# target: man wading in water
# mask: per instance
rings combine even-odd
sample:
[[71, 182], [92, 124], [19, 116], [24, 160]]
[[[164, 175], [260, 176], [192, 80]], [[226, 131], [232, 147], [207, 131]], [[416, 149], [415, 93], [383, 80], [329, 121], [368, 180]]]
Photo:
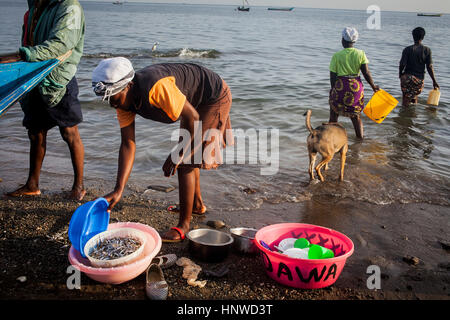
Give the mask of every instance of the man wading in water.
[[[215, 73], [199, 65], [186, 63], [173, 63], [155, 64], [135, 72], [130, 61], [126, 58], [116, 57], [101, 61], [93, 72], [92, 83], [95, 93], [107, 100], [116, 111], [121, 131], [121, 142], [116, 185], [114, 191], [104, 196], [110, 204], [110, 211], [120, 200], [133, 166], [135, 155], [135, 114], [147, 119], [169, 124], [180, 120], [180, 145], [184, 146], [169, 155], [163, 166], [164, 175], [169, 177], [178, 171], [179, 191], [179, 224], [162, 234], [162, 242], [177, 242], [183, 240], [189, 229], [192, 214], [205, 215], [206, 209], [202, 199], [200, 187], [200, 169], [217, 168], [222, 162], [221, 147], [233, 144], [229, 114], [232, 102], [232, 96], [227, 84]], [[189, 139], [181, 133], [188, 133]]]
[[20, 101], [24, 114], [23, 124], [27, 129], [30, 142], [30, 164], [28, 180], [25, 185], [6, 195], [15, 197], [24, 195], [33, 196], [40, 195], [39, 182], [40, 173], [46, 150], [47, 131], [58, 125], [62, 137], [69, 147], [74, 173], [74, 183], [68, 197], [71, 199], [82, 200], [86, 192], [83, 185], [84, 147], [78, 131], [78, 124], [83, 121], [81, 107], [78, 98], [78, 85], [75, 76], [78, 64], [82, 55], [84, 40], [84, 15], [82, 7], [77, 0], [28, 0], [29, 8], [24, 18], [22, 45], [18, 53], [12, 56], [0, 57], [0, 62], [13, 62], [21, 60], [31, 62], [53, 59], [68, 53], [68, 57], [61, 63], [36, 87]]

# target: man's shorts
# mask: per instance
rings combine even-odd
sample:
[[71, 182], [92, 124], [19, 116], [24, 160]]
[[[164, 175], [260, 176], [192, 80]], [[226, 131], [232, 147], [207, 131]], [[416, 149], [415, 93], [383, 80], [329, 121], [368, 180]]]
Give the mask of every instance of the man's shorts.
[[77, 81], [75, 77], [66, 85], [66, 93], [58, 104], [51, 108], [46, 105], [41, 96], [37, 86], [28, 94], [27, 103], [20, 104], [24, 113], [23, 126], [32, 131], [48, 130], [56, 126], [63, 128], [74, 126], [82, 122], [83, 118], [80, 103], [78, 99], [78, 95], [79, 91]]

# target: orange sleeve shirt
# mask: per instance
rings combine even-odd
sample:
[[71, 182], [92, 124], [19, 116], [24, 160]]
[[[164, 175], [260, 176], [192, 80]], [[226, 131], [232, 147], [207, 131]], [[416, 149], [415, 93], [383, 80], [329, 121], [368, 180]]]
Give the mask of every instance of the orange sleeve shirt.
[[[176, 121], [179, 117], [186, 101], [186, 96], [180, 91], [175, 82], [175, 77], [170, 76], [161, 79], [155, 83], [155, 85], [150, 89], [148, 97], [150, 104], [164, 111], [171, 120]], [[121, 129], [128, 126], [135, 120], [135, 113], [130, 111], [126, 111], [118, 108], [117, 110], [116, 108], [118, 121]]]

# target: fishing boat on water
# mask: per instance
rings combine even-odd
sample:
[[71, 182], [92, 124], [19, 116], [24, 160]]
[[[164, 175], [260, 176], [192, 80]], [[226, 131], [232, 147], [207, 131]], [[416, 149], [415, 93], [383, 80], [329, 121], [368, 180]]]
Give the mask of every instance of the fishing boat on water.
[[121, 1], [114, 1], [113, 4], [117, 5], [121, 5], [125, 2]]
[[421, 16], [436, 17], [440, 17], [444, 14], [438, 13], [418, 13], [417, 16]]
[[243, 2], [242, 6], [240, 6], [236, 9], [239, 11], [244, 11], [248, 12], [250, 9], [251, 8], [247, 6], [246, 8], [245, 6], [245, 4], [246, 2], [248, 6], [249, 4], [247, 0], [243, 0]]
[[287, 8], [281, 7], [269, 7], [268, 10], [277, 11], [290, 11], [294, 10], [294, 7]]

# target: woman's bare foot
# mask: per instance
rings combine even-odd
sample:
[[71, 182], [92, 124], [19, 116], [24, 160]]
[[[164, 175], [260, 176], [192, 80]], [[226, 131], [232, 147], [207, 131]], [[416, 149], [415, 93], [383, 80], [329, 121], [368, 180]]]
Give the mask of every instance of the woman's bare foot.
[[[192, 214], [195, 215], [203, 215], [207, 213], [207, 209], [206, 206], [203, 205], [202, 207], [194, 207], [192, 211]], [[180, 212], [180, 208], [178, 204], [177, 205], [173, 205], [168, 207], [168, 211], [174, 213], [178, 213]]]
[[206, 213], [207, 209], [202, 200], [196, 197], [194, 198], [193, 209], [193, 214], [200, 215], [202, 215]]
[[7, 193], [6, 195], [11, 197], [30, 196], [37, 196], [41, 194], [41, 192], [38, 187], [33, 188], [28, 186], [29, 185], [25, 185], [12, 192]]
[[68, 193], [67, 198], [71, 200], [76, 200], [81, 201], [84, 197], [86, 193], [86, 191], [85, 189], [81, 187], [82, 188], [74, 188]]

